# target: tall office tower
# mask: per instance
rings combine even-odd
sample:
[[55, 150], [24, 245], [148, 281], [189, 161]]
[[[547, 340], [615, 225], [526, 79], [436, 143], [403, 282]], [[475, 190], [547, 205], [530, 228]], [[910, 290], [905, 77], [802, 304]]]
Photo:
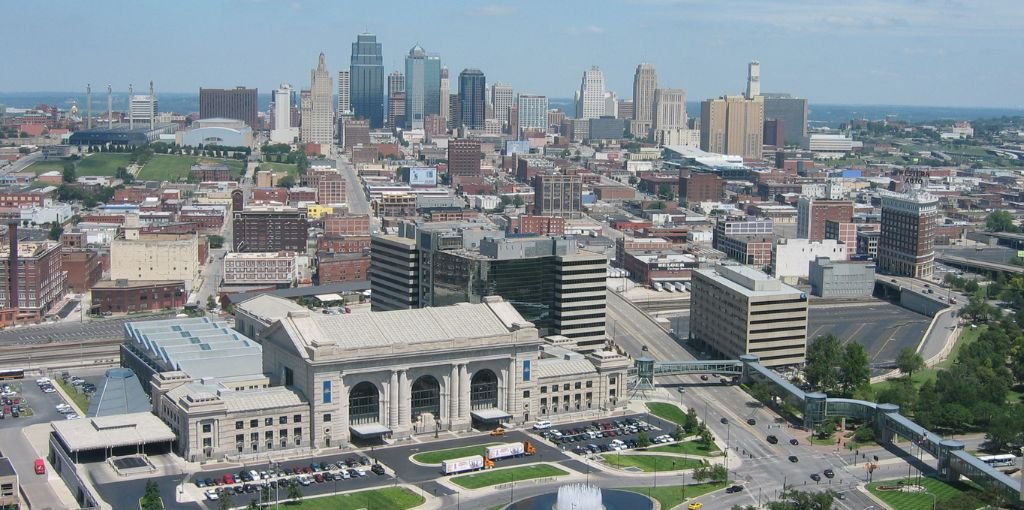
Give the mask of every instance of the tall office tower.
[[494, 118], [500, 121], [505, 128], [506, 132], [509, 124], [508, 114], [509, 110], [514, 104], [514, 92], [512, 86], [500, 83], [495, 83], [491, 88], [491, 101], [494, 113]]
[[320, 53], [317, 67], [311, 71], [308, 105], [304, 103], [301, 124], [301, 138], [304, 143], [315, 143], [321, 145], [322, 150], [330, 146], [334, 139], [334, 114], [332, 106], [332, 79], [327, 69], [324, 54]]
[[376, 312], [419, 308], [419, 253], [414, 239], [390, 235], [373, 235], [371, 239], [370, 252], [370, 265], [369, 274], [372, 294], [371, 301], [371, 310]]
[[199, 98], [200, 104], [200, 119], [217, 118], [225, 118], [244, 121], [253, 131], [259, 129], [257, 112], [258, 108], [257, 98], [258, 90], [240, 86], [233, 89], [208, 89], [200, 88]]
[[461, 121], [461, 110], [460, 97], [458, 93], [449, 95], [448, 125], [450, 129], [455, 129]]
[[710, 269], [697, 269], [692, 272], [690, 339], [699, 343], [729, 359], [734, 359], [747, 353], [759, 356], [762, 364], [769, 367], [798, 365], [805, 361], [806, 355], [808, 313], [808, 301], [805, 293], [753, 268], [745, 266], [716, 266]]
[[292, 87], [288, 84], [281, 84], [280, 87], [273, 92], [273, 124], [271, 132], [271, 141], [278, 143], [292, 143], [295, 137], [294, 130], [291, 123], [292, 95]]
[[632, 99], [627, 99], [625, 100], [619, 100], [617, 108], [617, 114], [616, 118], [622, 120], [627, 120], [632, 121], [634, 113], [634, 104]]
[[512, 135], [513, 139], [518, 140], [521, 132], [521, 129], [519, 119], [519, 108], [517, 105], [513, 105], [509, 110], [508, 119], [508, 127], [507, 132]]
[[418, 130], [423, 129], [426, 116], [440, 114], [441, 76], [441, 65], [440, 58], [435, 55], [428, 55], [423, 48], [417, 45], [411, 49], [405, 61], [405, 110], [406, 124], [408, 128]]
[[448, 169], [451, 180], [453, 184], [463, 177], [475, 178], [480, 176], [481, 172], [481, 145], [479, 141], [464, 139], [457, 139], [449, 142], [448, 147]]
[[709, 152], [739, 156], [748, 159], [762, 159], [764, 108], [763, 96], [756, 96], [752, 99], [747, 99], [742, 96], [724, 96], [717, 99], [704, 100], [701, 105], [700, 129], [701, 149]]
[[397, 70], [390, 73], [387, 78], [387, 114], [386, 125], [393, 130], [406, 127], [407, 98], [406, 87], [406, 79], [404, 74]]
[[877, 258], [879, 270], [884, 273], [929, 280], [933, 277], [934, 256], [934, 232], [939, 218], [938, 199], [916, 186], [906, 194], [886, 193], [881, 196], [881, 232], [878, 244], [878, 254]]
[[[546, 132], [548, 125], [548, 97], [541, 95], [520, 94], [518, 97], [518, 112], [519, 128], [524, 131], [531, 130]], [[516, 136], [519, 133], [511, 133]]]
[[760, 88], [760, 65], [758, 61], [753, 61], [748, 64], [748, 77], [745, 97], [748, 99], [752, 99], [757, 96], [761, 95]]
[[384, 72], [382, 52], [382, 44], [377, 42], [375, 35], [365, 33], [357, 35], [357, 41], [352, 44], [352, 48], [350, 70], [352, 110], [357, 117], [370, 120], [370, 129], [379, 129], [383, 127], [384, 117]]
[[683, 129], [687, 128], [686, 93], [681, 89], [656, 89], [654, 95], [651, 123], [653, 132], [674, 129]]
[[440, 73], [439, 106], [439, 115], [444, 118], [446, 127], [450, 122], [451, 119], [450, 114], [450, 87], [449, 72], [447, 66], [442, 66]]
[[154, 122], [153, 119], [158, 111], [159, 100], [154, 95], [130, 95], [129, 118], [129, 122], [133, 124], [136, 122], [144, 122], [150, 125]]
[[535, 199], [534, 204], [534, 214], [540, 216], [556, 216], [573, 219], [582, 218], [582, 178], [578, 175], [548, 174], [537, 174], [534, 178]]
[[815, 199], [805, 196], [801, 196], [798, 201], [797, 208], [797, 238], [813, 241], [821, 241], [825, 239], [825, 221], [832, 221], [840, 223], [852, 223], [854, 208], [853, 202], [844, 200], [829, 200]]
[[603, 73], [597, 66], [593, 66], [591, 69], [584, 71], [580, 88], [577, 94], [576, 119], [586, 119], [599, 118], [606, 113], [604, 92], [605, 94]]
[[471, 129], [483, 129], [485, 122], [486, 96], [486, 77], [479, 69], [464, 69], [459, 76], [459, 82], [460, 124]]
[[764, 93], [764, 120], [781, 120], [784, 138], [787, 145], [800, 145], [803, 139], [807, 137], [807, 129], [809, 108], [807, 99], [793, 97], [787, 93]]
[[617, 115], [618, 99], [615, 92], [607, 91], [604, 94], [604, 112], [603, 116], [606, 117], [617, 118], [618, 114]]
[[489, 296], [501, 296], [537, 328], [542, 335], [563, 335], [585, 350], [599, 349], [605, 343], [606, 275], [607, 256], [581, 249], [574, 238], [552, 237], [503, 238], [503, 233], [470, 225], [420, 225], [400, 224], [399, 235], [374, 235], [371, 239], [371, 309], [376, 311], [453, 305], [459, 303], [479, 303]]
[[637, 137], [647, 137], [652, 127], [653, 118], [654, 98], [658, 83], [657, 73], [653, 65], [648, 63], [642, 63], [637, 66], [634, 76], [633, 85], [633, 114], [630, 133]]
[[338, 101], [336, 110], [339, 116], [343, 114], [351, 111], [351, 91], [350, 70], [345, 69], [338, 72]]

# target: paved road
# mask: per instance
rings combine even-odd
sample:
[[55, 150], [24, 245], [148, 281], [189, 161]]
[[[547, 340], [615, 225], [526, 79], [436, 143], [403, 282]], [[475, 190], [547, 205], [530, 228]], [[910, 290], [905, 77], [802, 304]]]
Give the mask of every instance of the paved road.
[[163, 319], [173, 317], [173, 314], [165, 313], [147, 315], [138, 315], [89, 321], [84, 323], [58, 323], [44, 324], [7, 329], [0, 332], [0, 345], [25, 345], [43, 343], [66, 343], [73, 344], [93, 340], [111, 340], [123, 338], [123, 325], [127, 322]]
[[883, 300], [879, 300], [870, 306], [863, 305], [811, 307], [809, 311], [808, 332], [808, 340], [831, 333], [838, 337], [844, 345], [849, 342], [857, 342], [864, 346], [872, 363], [887, 363], [894, 362], [900, 350], [907, 347], [916, 348], [920, 342], [930, 322], [931, 318]]
[[368, 201], [356, 170], [347, 157], [339, 153], [336, 160], [337, 169], [346, 180], [346, 187], [347, 203], [350, 213], [358, 215], [365, 214], [369, 214], [370, 210]]
[[37, 161], [42, 160], [42, 151], [37, 151], [23, 157], [9, 165], [0, 168], [0, 175], [4, 175], [21, 172]]

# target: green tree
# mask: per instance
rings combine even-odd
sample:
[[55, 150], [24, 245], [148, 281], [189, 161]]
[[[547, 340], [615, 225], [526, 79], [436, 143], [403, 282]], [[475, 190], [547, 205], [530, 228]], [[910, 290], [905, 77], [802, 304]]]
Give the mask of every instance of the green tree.
[[220, 493], [218, 501], [218, 510], [230, 510], [234, 505], [232, 491], [224, 491]]
[[517, 195], [513, 198], [512, 203], [515, 208], [522, 207], [524, 205], [524, 201], [522, 197], [518, 195]]
[[854, 434], [854, 440], [859, 443], [867, 443], [875, 441], [875, 432], [873, 427], [866, 425], [860, 425], [856, 430]]
[[209, 243], [209, 247], [213, 249], [218, 249], [223, 247], [224, 237], [219, 235], [208, 235], [207, 238]]
[[257, 501], [258, 500], [252, 499], [254, 500], [250, 500], [249, 504], [247, 505], [246, 510], [260, 510], [260, 506]]
[[651, 445], [651, 441], [649, 435], [646, 431], [641, 431], [637, 436], [637, 443], [639, 448], [645, 448]]
[[699, 424], [699, 420], [695, 409], [689, 407], [684, 421], [683, 426], [687, 433], [692, 433], [697, 430]]
[[695, 481], [699, 483], [703, 483], [703, 482], [711, 477], [711, 473], [709, 468], [707, 464], [702, 464], [702, 465], [694, 469], [692, 476]]
[[685, 431], [681, 425], [677, 424], [672, 434], [673, 438], [677, 441], [681, 441], [686, 435]]
[[207, 309], [211, 309], [216, 308], [217, 303], [215, 298], [212, 295], [207, 297]]
[[140, 501], [141, 510], [162, 510], [163, 506], [160, 498], [159, 487], [155, 481], [149, 479], [145, 486], [144, 493]]
[[712, 434], [706, 429], [701, 432], [700, 438], [700, 442], [702, 446], [706, 449], [710, 449], [713, 442]]
[[991, 231], [998, 232], [1018, 232], [1019, 228], [1014, 223], [1014, 217], [1008, 210], [996, 210], [989, 214], [986, 219], [986, 228]]
[[715, 464], [711, 469], [710, 477], [712, 481], [717, 482], [728, 482], [728, 471], [725, 466], [720, 464]]
[[299, 484], [294, 482], [290, 483], [287, 490], [287, 498], [292, 501], [299, 501], [303, 496]]
[[657, 192], [658, 196], [667, 200], [671, 200], [675, 197], [667, 183], [662, 183], [658, 185]]
[[979, 291], [979, 285], [975, 279], [971, 279], [964, 283], [964, 291], [969, 294], [973, 294]]
[[924, 368], [925, 365], [922, 357], [915, 349], [908, 347], [904, 347], [899, 353], [896, 360], [897, 369], [903, 374], [909, 378], [912, 378], [913, 373]]
[[850, 342], [845, 348], [839, 364], [839, 381], [843, 392], [848, 395], [852, 393], [854, 389], [858, 388], [869, 383], [870, 377], [870, 361], [865, 348], [861, 344], [854, 342]]
[[51, 240], [59, 240], [61, 235], [63, 232], [63, 227], [59, 223], [55, 222], [51, 226], [49, 231], [48, 238]]
[[766, 508], [769, 510], [831, 510], [833, 506], [835, 493], [831, 491], [819, 492], [805, 492], [791, 489], [784, 492], [778, 501], [773, 501], [768, 503]]
[[76, 181], [76, 168], [75, 163], [71, 162], [66, 162], [63, 167], [62, 178], [63, 182], [68, 183], [72, 183]]
[[287, 175], [278, 180], [278, 184], [280, 187], [289, 188], [294, 187], [296, 184], [295, 179], [291, 175]]
[[750, 386], [750, 392], [751, 396], [761, 403], [770, 402], [772, 397], [771, 393], [767, 384], [763, 382], [759, 381], [754, 383]]
[[826, 392], [835, 388], [840, 381], [836, 369], [839, 363], [841, 352], [840, 340], [832, 334], [817, 337], [808, 347], [806, 356], [807, 360], [804, 371], [805, 377], [810, 385]]

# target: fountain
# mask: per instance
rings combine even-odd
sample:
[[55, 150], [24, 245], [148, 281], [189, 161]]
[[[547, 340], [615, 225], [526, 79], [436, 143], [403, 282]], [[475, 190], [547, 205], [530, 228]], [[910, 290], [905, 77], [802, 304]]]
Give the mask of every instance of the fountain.
[[603, 508], [601, 488], [595, 486], [579, 483], [575, 483], [559, 487], [557, 495], [556, 503], [553, 510], [602, 510]]

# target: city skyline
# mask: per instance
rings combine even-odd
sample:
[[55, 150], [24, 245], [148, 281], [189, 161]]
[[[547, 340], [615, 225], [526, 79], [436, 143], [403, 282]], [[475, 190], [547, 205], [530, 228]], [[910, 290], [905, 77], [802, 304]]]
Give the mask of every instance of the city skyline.
[[[118, 17], [133, 10], [111, 7], [100, 12], [69, 3], [63, 7], [23, 5], [22, 16], [47, 19], [53, 33], [72, 34], [79, 42], [69, 47], [65, 38], [39, 38], [31, 24], [12, 24], [9, 28], [14, 40], [33, 40], [35, 46], [9, 56], [7, 64], [15, 70], [45, 59], [50, 65], [4, 77], [0, 90], [7, 92], [80, 90], [87, 83], [142, 83], [151, 79], [165, 92], [186, 92], [242, 85], [268, 91], [283, 82], [299, 83], [309, 68], [302, 63], [324, 51], [336, 74], [349, 55], [351, 42], [359, 32], [373, 32], [383, 46], [383, 67], [388, 71], [400, 69], [408, 48], [420, 43], [443, 56], [449, 69], [479, 68], [494, 82], [510, 83], [518, 92], [570, 98], [582, 72], [595, 64], [605, 73], [606, 88], [624, 99], [631, 96], [634, 69], [642, 61], [657, 67], [660, 83], [685, 90], [695, 101], [744, 91], [748, 61], [761, 61], [762, 92], [788, 92], [816, 103], [843, 104], [940, 105], [968, 107], [1022, 107], [1020, 100], [1005, 93], [1005, 84], [1024, 82], [1024, 70], [999, 63], [1013, 60], [1015, 6], [1009, 1], [991, 0], [971, 10], [948, 1], [874, 2], [811, 8], [807, 1], [713, 4], [699, 0], [629, 0], [580, 11], [574, 2], [543, 5], [544, 16], [536, 17], [530, 3], [469, 5], [458, 1], [444, 9], [411, 8], [386, 12], [376, 4], [354, 13], [331, 3], [303, 1], [280, 5], [256, 0], [234, 0], [202, 6], [206, 17], [193, 17], [190, 3], [150, 6], [150, 16], [119, 24]], [[187, 26], [197, 33], [216, 31], [221, 39], [245, 38], [259, 32], [266, 41], [257, 51], [238, 51], [239, 45], [211, 46], [202, 39], [150, 37], [155, 29]], [[512, 46], [494, 35], [494, 27], [528, 17], [532, 35]], [[116, 38], [98, 30], [80, 31], [78, 26], [96, 26], [112, 22], [121, 30]], [[137, 39], [146, 44], [126, 45], [124, 41]], [[239, 23], [220, 24], [228, 15]], [[436, 30], [457, 23], [459, 30]], [[147, 24], [146, 19], [159, 20], [160, 27]]]

